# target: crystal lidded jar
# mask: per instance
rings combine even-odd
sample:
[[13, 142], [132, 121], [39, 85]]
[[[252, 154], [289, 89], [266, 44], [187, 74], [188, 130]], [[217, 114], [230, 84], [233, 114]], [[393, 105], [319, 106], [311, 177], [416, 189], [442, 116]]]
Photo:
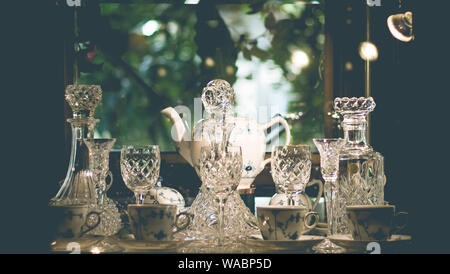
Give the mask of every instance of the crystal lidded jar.
[[339, 154], [339, 173], [338, 180], [339, 196], [337, 199], [337, 207], [340, 209], [335, 211], [342, 216], [337, 216], [337, 220], [336, 234], [348, 234], [349, 230], [345, 207], [351, 205], [377, 205], [384, 204], [384, 188], [385, 184], [384, 165], [384, 159], [382, 155], [374, 150], [367, 142], [367, 117], [369, 113], [373, 111], [376, 105], [372, 97], [348, 98], [335, 98], [334, 105], [335, 111], [343, 116], [342, 126], [344, 131], [344, 138], [345, 142], [343, 147]]

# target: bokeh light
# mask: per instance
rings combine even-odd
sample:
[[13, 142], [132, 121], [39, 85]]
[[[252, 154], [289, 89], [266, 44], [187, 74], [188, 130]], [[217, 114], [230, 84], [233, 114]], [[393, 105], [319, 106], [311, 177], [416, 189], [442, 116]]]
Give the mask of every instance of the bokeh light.
[[366, 42], [362, 42], [359, 48], [359, 53], [362, 59], [368, 61], [374, 61], [378, 59], [378, 50], [376, 46], [372, 43], [367, 41]]
[[160, 26], [160, 24], [158, 21], [154, 20], [149, 20], [143, 25], [141, 30], [143, 35], [148, 36], [152, 36], [155, 32], [159, 30]]

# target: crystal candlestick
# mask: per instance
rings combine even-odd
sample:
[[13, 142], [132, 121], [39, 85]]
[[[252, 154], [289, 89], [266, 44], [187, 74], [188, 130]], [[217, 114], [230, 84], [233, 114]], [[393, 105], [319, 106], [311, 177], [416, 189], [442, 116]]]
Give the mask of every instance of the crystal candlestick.
[[[320, 163], [322, 176], [325, 181], [324, 190], [328, 227], [328, 237], [329, 237], [335, 234], [336, 230], [337, 217], [342, 215], [343, 213], [336, 214], [336, 211], [341, 209], [336, 207], [336, 202], [339, 198], [337, 183], [339, 168], [339, 153], [344, 144], [344, 139], [312, 139], [320, 154]], [[324, 253], [340, 253], [345, 250], [333, 243], [327, 238], [320, 244], [314, 248], [316, 251]]]

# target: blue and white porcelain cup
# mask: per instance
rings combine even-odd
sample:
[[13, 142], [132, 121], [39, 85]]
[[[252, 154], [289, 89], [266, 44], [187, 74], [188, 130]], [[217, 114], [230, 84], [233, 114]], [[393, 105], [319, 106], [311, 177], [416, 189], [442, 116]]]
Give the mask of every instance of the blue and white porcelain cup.
[[[130, 224], [136, 240], [151, 241], [168, 241], [173, 240], [173, 234], [185, 229], [189, 226], [192, 217], [186, 213], [181, 213], [177, 214], [177, 205], [145, 204], [140, 205], [134, 204], [130, 204], [128, 207], [128, 212]], [[179, 226], [179, 217], [185, 214], [184, 223]]]
[[[57, 238], [80, 238], [88, 232], [96, 228], [101, 222], [100, 213], [93, 211], [89, 212], [88, 205], [51, 205], [50, 207], [52, 216], [55, 223], [55, 230], [53, 236]], [[94, 215], [95, 215], [96, 222], [93, 224], [88, 224], [88, 220]]]
[[[391, 236], [393, 231], [398, 230], [402, 230], [406, 225], [407, 212], [402, 212], [396, 213], [395, 206], [393, 205], [356, 205], [346, 207], [347, 216], [349, 220], [349, 226], [351, 234], [354, 240], [365, 241], [383, 241], [389, 239]], [[401, 218], [405, 218], [402, 223]]]
[[261, 230], [264, 240], [299, 240], [301, 236], [316, 227], [319, 220], [319, 216], [317, 212], [309, 211], [305, 206], [262, 206], [257, 208], [257, 216], [260, 230]]

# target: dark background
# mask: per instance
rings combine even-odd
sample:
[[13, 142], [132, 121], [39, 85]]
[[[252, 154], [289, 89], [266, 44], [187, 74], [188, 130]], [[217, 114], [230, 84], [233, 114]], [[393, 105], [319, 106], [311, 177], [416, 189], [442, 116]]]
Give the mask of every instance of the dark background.
[[[393, 40], [386, 28], [383, 6], [373, 13], [380, 13], [371, 23], [380, 26], [373, 31], [374, 39], [380, 48], [380, 58], [373, 66], [374, 76], [373, 95], [377, 103], [377, 108], [373, 114], [372, 145], [385, 156], [385, 167], [388, 180], [385, 192], [387, 199], [410, 214], [410, 231], [414, 239], [413, 249], [404, 252], [419, 253], [450, 253], [449, 217], [450, 189], [448, 147], [449, 72], [448, 65], [449, 55], [447, 10], [450, 4], [440, 0], [428, 1], [403, 1], [414, 14], [415, 41], [406, 44]], [[64, 147], [65, 135], [61, 130], [63, 108], [60, 83], [54, 80], [61, 77], [63, 68], [60, 64], [61, 48], [57, 41], [58, 35], [62, 35], [53, 1], [16, 1], [15, 7], [2, 3], [1, 14], [1, 86], [1, 132], [0, 223], [0, 253], [43, 253], [47, 251], [52, 219], [47, 210], [48, 201], [54, 194], [54, 184], [62, 178], [53, 170], [65, 170]], [[347, 32], [342, 39], [351, 39], [353, 35]]]
[[[396, 55], [381, 57], [374, 67], [375, 71], [373, 93], [377, 106], [373, 116], [373, 146], [385, 156], [385, 170], [388, 177], [386, 189], [386, 200], [390, 201], [410, 214], [410, 227], [415, 243], [412, 253], [450, 253], [448, 229], [450, 224], [449, 219], [449, 180], [446, 174], [448, 167], [448, 147], [445, 143], [448, 135], [449, 72], [448, 64], [449, 58], [449, 51], [447, 35], [448, 23], [445, 12], [449, 7], [448, 1], [402, 1], [414, 12], [414, 30], [416, 38], [412, 43], [395, 42], [393, 45], [388, 42], [381, 44], [387, 49], [392, 46]], [[378, 32], [374, 38], [382, 40], [384, 36], [390, 37], [386, 27], [386, 33]]]

